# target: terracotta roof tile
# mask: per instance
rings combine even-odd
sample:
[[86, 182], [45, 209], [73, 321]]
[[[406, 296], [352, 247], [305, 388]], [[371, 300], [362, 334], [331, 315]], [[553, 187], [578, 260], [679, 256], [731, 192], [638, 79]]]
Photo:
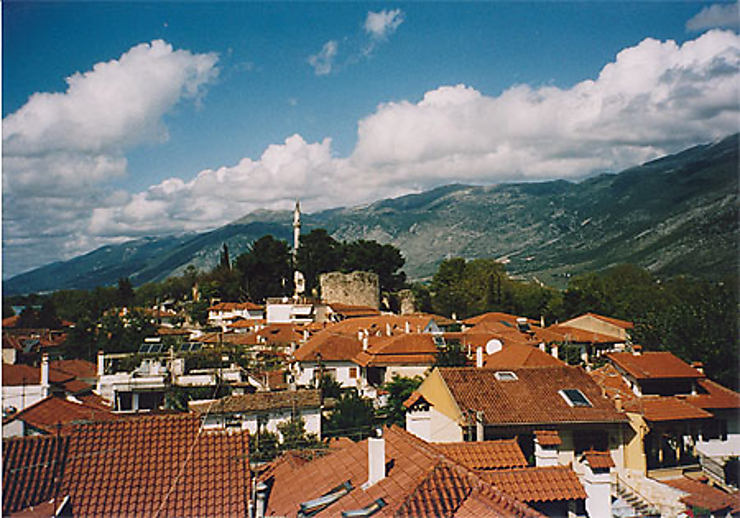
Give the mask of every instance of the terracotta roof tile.
[[608, 469], [616, 466], [609, 451], [600, 451], [591, 450], [583, 452], [583, 457], [592, 469]]
[[632, 329], [634, 326], [633, 322], [605, 316], [589, 312], [584, 315], [586, 316], [590, 316], [597, 319], [604, 321], [624, 329]]
[[3, 364], [2, 371], [2, 386], [39, 385], [40, 383], [40, 368], [19, 364]]
[[537, 430], [534, 432], [537, 442], [542, 446], [560, 446], [562, 442], [558, 431], [554, 430]]
[[44, 433], [53, 434], [58, 432], [69, 433], [74, 425], [86, 422], [108, 421], [120, 419], [119, 415], [111, 413], [109, 409], [101, 410], [100, 408], [70, 401], [56, 396], [50, 396], [35, 403], [17, 413], [10, 416], [3, 421], [3, 425], [13, 421], [19, 420]]
[[623, 339], [612, 335], [590, 331], [562, 324], [555, 324], [546, 329], [553, 336], [560, 336], [559, 341], [581, 343], [607, 343], [623, 342]]
[[438, 349], [433, 340], [433, 336], [429, 334], [405, 333], [396, 336], [386, 337], [375, 337], [369, 340], [369, 348], [365, 351], [361, 351], [354, 359], [355, 363], [364, 367], [368, 366], [407, 365], [423, 365], [430, 366], [434, 364]]
[[365, 306], [360, 306], [334, 303], [329, 304], [333, 312], [341, 315], [346, 318], [352, 318], [374, 316], [380, 315], [380, 311], [376, 308]]
[[440, 443], [433, 445], [447, 457], [471, 469], [497, 469], [526, 466], [527, 462], [516, 439], [505, 440], [470, 442]]
[[528, 367], [562, 366], [564, 363], [536, 347], [531, 345], [518, 345], [506, 345], [499, 351], [493, 354], [484, 357], [484, 367], [496, 369]]
[[73, 359], [69, 360], [58, 360], [50, 362], [50, 368], [55, 369], [61, 372], [66, 373], [77, 378], [86, 379], [92, 379], [97, 377], [97, 367], [95, 363], [80, 359]]
[[684, 420], [705, 419], [713, 417], [712, 414], [697, 407], [687, 402], [683, 399], [673, 396], [658, 396], [651, 395], [633, 399], [625, 403], [623, 408], [627, 411], [641, 414], [648, 421], [656, 422], [663, 421], [673, 421]]
[[689, 494], [681, 499], [682, 502], [691, 507], [698, 507], [706, 509], [712, 512], [727, 510], [734, 512], [740, 511], [740, 492], [728, 493], [718, 488], [710, 486], [700, 481], [690, 479], [685, 477], [674, 479], [662, 480], [663, 483]]
[[[624, 422], [627, 418], [615, 410], [613, 404], [602, 395], [600, 387], [581, 368], [568, 366], [511, 369], [518, 377], [514, 381], [499, 381], [496, 377], [496, 370], [472, 368], [440, 368], [439, 372], [460, 409], [482, 411], [486, 425], [570, 423], [587, 423]], [[571, 407], [558, 391], [566, 389], [579, 389], [593, 406]]]
[[480, 472], [484, 478], [499, 489], [519, 500], [527, 503], [585, 499], [586, 494], [574, 471], [566, 466], [554, 466], [550, 467], [531, 467], [507, 470]]
[[703, 378], [704, 375], [668, 351], [650, 351], [637, 355], [627, 352], [609, 353], [605, 356], [618, 367], [638, 380], [651, 379], [680, 378]]
[[[478, 485], [488, 485], [472, 471], [448, 459], [435, 448], [397, 427], [385, 428], [386, 458], [389, 467], [386, 478], [364, 490], [360, 487], [367, 480], [368, 468], [367, 440], [347, 446], [292, 470], [284, 463], [272, 479], [273, 485], [267, 507], [267, 515], [296, 516], [300, 503], [325, 494], [346, 481], [350, 481], [354, 489], [317, 515], [319, 516], [339, 516], [342, 511], [361, 509], [370, 504], [378, 498], [383, 498], [388, 505], [373, 516], [443, 516], [437, 513], [442, 509], [453, 512]], [[497, 490], [490, 488], [489, 504], [496, 507], [498, 513], [490, 516], [541, 516], [536, 512]], [[309, 485], [305, 484], [306, 479], [313, 482]]]
[[247, 310], [251, 310], [256, 311], [265, 309], [264, 307], [250, 302], [222, 302], [209, 307], [209, 311], [226, 311]]
[[[519, 318], [524, 318], [514, 315], [501, 312], [487, 312], [464, 320], [463, 322], [467, 325], [471, 325], [475, 326], [483, 322], [506, 322], [516, 327], [518, 317]], [[529, 324], [538, 324], [537, 320], [527, 319]]]
[[296, 391], [258, 392], [252, 394], [236, 395], [228, 396], [214, 402], [191, 403], [190, 409], [199, 413], [211, 412], [210, 413], [254, 412], [267, 410], [290, 409], [319, 408], [321, 403], [319, 390], [300, 390]]
[[71, 434], [60, 493], [70, 495], [75, 513], [83, 516], [150, 515], [159, 512], [159, 516], [246, 516], [250, 483], [248, 460], [248, 432], [200, 431], [200, 420], [192, 415], [142, 417], [82, 426]]
[[37, 436], [3, 440], [2, 453], [3, 463], [3, 516], [14, 512], [49, 501], [57, 492], [64, 466], [64, 458], [66, 453], [68, 441], [67, 436]]
[[686, 396], [686, 401], [694, 405], [707, 410], [718, 409], [735, 409], [740, 408], [740, 394], [717, 383], [709, 379], [701, 379], [696, 381], [702, 393], [695, 395]]

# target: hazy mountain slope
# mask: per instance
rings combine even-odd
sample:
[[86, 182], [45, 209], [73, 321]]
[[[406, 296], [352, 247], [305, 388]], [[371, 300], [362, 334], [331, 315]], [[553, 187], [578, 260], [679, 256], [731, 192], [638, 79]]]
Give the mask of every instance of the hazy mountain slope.
[[[597, 269], [619, 262], [634, 262], [660, 273], [671, 274], [687, 272], [714, 277], [737, 271], [737, 241], [738, 135], [734, 135], [716, 144], [700, 146], [615, 174], [600, 175], [576, 184], [564, 181], [479, 186], [449, 185], [418, 194], [383, 200], [361, 207], [336, 209], [304, 215], [304, 233], [321, 226], [339, 240], [372, 239], [393, 244], [402, 250], [407, 260], [406, 271], [412, 279], [430, 276], [444, 257], [495, 257], [507, 262], [509, 272], [561, 284], [568, 274]], [[100, 249], [67, 262], [52, 264], [5, 281], [5, 294], [112, 283], [125, 274], [138, 284], [180, 272], [190, 263], [203, 270], [216, 264], [222, 243], [228, 243], [233, 257], [244, 251], [253, 240], [268, 233], [290, 241], [292, 218], [290, 211], [256, 211], [231, 224], [210, 232], [179, 237], [149, 238]]]

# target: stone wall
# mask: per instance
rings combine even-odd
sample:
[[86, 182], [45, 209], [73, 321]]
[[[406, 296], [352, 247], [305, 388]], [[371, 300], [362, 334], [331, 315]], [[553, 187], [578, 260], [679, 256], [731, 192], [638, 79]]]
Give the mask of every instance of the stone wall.
[[351, 273], [331, 272], [320, 275], [319, 280], [323, 302], [328, 303], [337, 303], [378, 308], [380, 301], [379, 279], [377, 274], [369, 272], [357, 271]]

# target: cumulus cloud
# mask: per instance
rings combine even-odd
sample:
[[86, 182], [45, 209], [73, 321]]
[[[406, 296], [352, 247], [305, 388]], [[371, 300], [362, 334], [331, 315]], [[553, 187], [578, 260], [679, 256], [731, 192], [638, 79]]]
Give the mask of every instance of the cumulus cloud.
[[740, 28], [740, 3], [737, 2], [733, 3], [727, 3], [715, 4], [705, 7], [697, 14], [686, 22], [686, 29], [690, 31], [700, 31], [713, 28], [726, 28], [735, 29]]
[[[69, 240], [80, 252], [92, 242], [216, 227], [257, 208], [288, 209], [297, 197], [308, 210], [351, 205], [416, 191], [452, 182], [488, 184], [502, 181], [578, 178], [601, 171], [616, 171], [701, 142], [714, 140], [737, 131], [740, 109], [739, 105], [740, 37], [732, 31], [713, 30], [681, 45], [649, 38], [619, 53], [596, 77], [565, 88], [515, 85], [497, 96], [490, 96], [469, 85], [446, 85], [426, 92], [420, 100], [383, 103], [358, 123], [357, 142], [351, 155], [339, 158], [332, 150], [331, 138], [309, 143], [298, 134], [267, 148], [258, 159], [246, 158], [234, 165], [202, 171], [190, 179], [171, 178], [136, 194], [118, 193], [69, 210], [81, 219], [58, 227], [62, 235], [74, 227], [86, 240]], [[87, 173], [93, 178], [107, 175], [106, 168], [125, 168], [125, 164], [100, 162], [99, 171]], [[9, 237], [32, 238], [32, 234], [15, 227]]]
[[[100, 191], [108, 180], [124, 175], [127, 169], [126, 150], [143, 142], [158, 142], [168, 139], [167, 129], [162, 121], [162, 116], [183, 99], [199, 102], [207, 85], [218, 76], [217, 55], [212, 53], [196, 54], [186, 50], [176, 50], [161, 39], [135, 46], [116, 59], [95, 64], [91, 70], [68, 76], [66, 91], [57, 93], [35, 93], [19, 110], [3, 118], [3, 219], [5, 264], [13, 264], [12, 257], [23, 255], [35, 265], [48, 256], [49, 248], [59, 258], [69, 246], [69, 253], [77, 253], [87, 245], [98, 243], [94, 236], [69, 238], [84, 235], [91, 210], [109, 198]], [[45, 237], [44, 245], [30, 243], [31, 235]], [[15, 243], [23, 244], [22, 248], [12, 248]]]
[[404, 20], [404, 15], [400, 8], [391, 10], [383, 10], [379, 12], [368, 12], [364, 26], [365, 32], [375, 39], [386, 39], [390, 34], [394, 33]]
[[338, 43], [334, 40], [330, 40], [325, 43], [322, 48], [321, 51], [316, 54], [309, 56], [307, 61], [313, 68], [316, 75], [326, 75], [331, 73], [335, 58], [336, 58], [338, 50]]

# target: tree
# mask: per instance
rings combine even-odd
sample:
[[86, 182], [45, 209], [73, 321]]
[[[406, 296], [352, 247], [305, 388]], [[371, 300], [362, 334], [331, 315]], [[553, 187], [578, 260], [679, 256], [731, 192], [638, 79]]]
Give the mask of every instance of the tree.
[[342, 264], [343, 246], [331, 237], [325, 229], [314, 229], [308, 234], [301, 237], [296, 259], [297, 269], [303, 273], [306, 281], [306, 288], [307, 294], [319, 287], [318, 279], [320, 274], [333, 271], [339, 270]]
[[322, 398], [339, 398], [341, 395], [341, 384], [329, 376], [324, 374], [320, 379], [319, 386], [321, 393]]
[[435, 367], [458, 367], [467, 365], [467, 354], [458, 340], [451, 340], [447, 342], [446, 347], [438, 349], [438, 351], [435, 356]]
[[254, 242], [247, 253], [241, 254], [236, 261], [236, 268], [241, 273], [242, 286], [250, 301], [261, 302], [268, 297], [276, 297], [288, 295], [292, 290], [291, 254], [288, 246], [285, 242], [276, 239], [270, 235], [266, 235]]
[[434, 276], [430, 286], [430, 290], [432, 294], [432, 306], [435, 312], [443, 315], [450, 316], [455, 313], [460, 317], [467, 316], [469, 304], [469, 295], [465, 290], [463, 283], [465, 276], [465, 271], [466, 261], [462, 258], [453, 258], [443, 260]]
[[411, 378], [394, 375], [391, 381], [383, 385], [383, 389], [388, 392], [388, 403], [386, 407], [386, 413], [385, 422], [387, 425], [396, 424], [405, 428], [405, 408], [403, 404], [410, 396], [413, 391], [421, 384], [422, 379], [419, 375]]
[[229, 252], [228, 247], [226, 243], [224, 243], [222, 249], [220, 257], [219, 267], [227, 270], [231, 270], [231, 264], [229, 256]]
[[323, 427], [325, 437], [332, 437], [345, 436], [357, 440], [361, 440], [367, 437], [371, 434], [375, 421], [373, 405], [370, 401], [361, 397], [355, 391], [347, 391], [341, 396]]
[[375, 272], [379, 277], [380, 291], [395, 292], [405, 287], [406, 276], [404, 272], [399, 270], [405, 265], [405, 260], [398, 249], [389, 244], [381, 245], [375, 241], [360, 240], [344, 244], [344, 256], [341, 269], [346, 273], [358, 270]]
[[134, 299], [134, 292], [132, 284], [128, 277], [123, 277], [118, 279], [116, 294], [117, 302], [118, 306], [123, 307], [128, 307], [132, 306]]
[[283, 451], [301, 449], [317, 449], [322, 447], [322, 443], [318, 439], [316, 434], [306, 433], [305, 428], [305, 423], [302, 417], [297, 417], [281, 423], [276, 426], [282, 437], [282, 442], [280, 445], [280, 450]]

